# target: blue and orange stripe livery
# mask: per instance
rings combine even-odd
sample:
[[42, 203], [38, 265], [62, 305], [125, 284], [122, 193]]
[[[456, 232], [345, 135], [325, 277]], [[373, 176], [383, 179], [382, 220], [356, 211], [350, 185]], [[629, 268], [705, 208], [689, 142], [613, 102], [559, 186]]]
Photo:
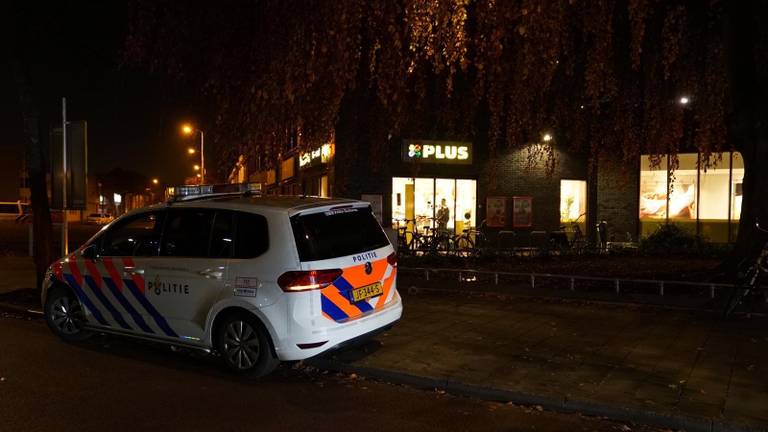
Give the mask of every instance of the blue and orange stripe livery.
[[[373, 268], [370, 274], [366, 274], [364, 264], [354, 266], [343, 269], [343, 274], [330, 285], [321, 291], [321, 309], [324, 317], [337, 322], [342, 322], [362, 316], [375, 310], [383, 308], [390, 295], [396, 276], [396, 266], [390, 266], [386, 258], [371, 263]], [[383, 294], [368, 300], [355, 303], [351, 301], [353, 289], [373, 284], [377, 282], [382, 282]], [[387, 276], [387, 268], [392, 269]]]

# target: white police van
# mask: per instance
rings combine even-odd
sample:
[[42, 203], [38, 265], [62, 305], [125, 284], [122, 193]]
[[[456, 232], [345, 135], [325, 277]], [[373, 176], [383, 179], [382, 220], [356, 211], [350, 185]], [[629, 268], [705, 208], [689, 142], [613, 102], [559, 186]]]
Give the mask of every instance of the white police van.
[[217, 352], [231, 370], [254, 376], [266, 375], [281, 361], [306, 359], [350, 341], [384, 330], [401, 318], [402, 306], [396, 287], [397, 260], [394, 250], [366, 201], [287, 196], [261, 196], [246, 185], [233, 185], [244, 192], [219, 193], [219, 187], [207, 186], [177, 188], [177, 197], [163, 204], [133, 211], [110, 223], [78, 250], [50, 266], [42, 292], [45, 317], [50, 329], [65, 341], [79, 341], [96, 332], [126, 335]]

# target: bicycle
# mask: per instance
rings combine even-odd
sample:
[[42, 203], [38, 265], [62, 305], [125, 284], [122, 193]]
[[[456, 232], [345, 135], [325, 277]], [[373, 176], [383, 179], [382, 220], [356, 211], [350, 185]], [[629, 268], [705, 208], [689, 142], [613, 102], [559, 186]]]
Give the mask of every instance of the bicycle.
[[487, 243], [487, 239], [483, 231], [485, 224], [485, 220], [482, 221], [479, 229], [471, 227], [467, 222], [468, 227], [462, 231], [462, 234], [458, 235], [453, 238], [454, 254], [458, 256], [471, 257], [478, 257]]
[[[754, 260], [744, 259], [739, 265], [740, 269], [737, 273], [738, 284], [734, 288], [723, 312], [723, 318], [729, 317], [740, 304], [751, 294], [755, 294], [755, 291], [759, 290], [761, 277], [768, 272], [768, 240], [766, 240], [760, 252]], [[759, 232], [768, 234], [768, 229], [761, 227], [757, 219], [755, 225]], [[745, 268], [743, 267], [748, 264]]]
[[434, 227], [437, 218], [428, 217], [424, 218], [430, 220], [432, 226], [424, 226], [424, 230], [425, 234], [416, 234], [414, 240], [417, 245], [416, 249], [420, 250], [423, 254], [438, 255], [442, 253], [448, 254], [451, 251], [453, 239], [446, 230]]
[[[415, 220], [405, 219], [394, 219], [396, 224], [396, 228], [398, 239], [398, 244], [397, 246], [398, 254], [403, 255], [409, 254], [412, 250], [413, 246], [413, 239], [414, 237], [412, 232], [408, 231], [408, 223], [415, 223]], [[400, 222], [404, 222], [404, 226], [400, 226]], [[409, 238], [409, 233], [410, 235], [410, 241]]]
[[575, 219], [571, 220], [560, 226], [560, 230], [565, 232], [568, 237], [568, 246], [573, 254], [580, 255], [584, 252], [587, 246], [587, 241], [581, 230], [580, 223], [581, 219], [586, 216], [586, 213], [582, 213]]

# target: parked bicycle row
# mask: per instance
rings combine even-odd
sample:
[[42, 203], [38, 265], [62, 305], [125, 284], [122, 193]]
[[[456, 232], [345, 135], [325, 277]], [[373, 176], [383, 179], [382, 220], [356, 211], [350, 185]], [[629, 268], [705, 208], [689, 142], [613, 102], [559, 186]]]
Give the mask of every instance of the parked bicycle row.
[[568, 254], [605, 253], [619, 247], [632, 250], [637, 246], [630, 242], [612, 243], [597, 241], [590, 245], [577, 224], [561, 226], [559, 231], [498, 231], [491, 234], [486, 232], [485, 220], [481, 222], [479, 227], [473, 227], [466, 221], [463, 230], [458, 234], [440, 224], [439, 218], [421, 217], [416, 219], [393, 219], [393, 225], [397, 233], [398, 254], [402, 256], [411, 255], [419, 256], [430, 255], [472, 257], [495, 255], [513, 255], [536, 256], [550, 254], [563, 255]]

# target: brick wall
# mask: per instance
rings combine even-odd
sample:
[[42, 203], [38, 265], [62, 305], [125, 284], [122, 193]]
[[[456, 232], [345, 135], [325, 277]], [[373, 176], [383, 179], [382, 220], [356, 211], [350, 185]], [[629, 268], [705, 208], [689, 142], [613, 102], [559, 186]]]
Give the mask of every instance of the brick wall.
[[633, 240], [637, 240], [639, 229], [639, 163], [631, 164], [608, 160], [599, 160], [597, 174], [597, 219], [607, 221], [609, 229], [609, 238], [618, 241], [624, 241], [626, 233], [630, 233]]
[[496, 158], [486, 159], [480, 166], [478, 204], [480, 217], [485, 219], [485, 201], [487, 196], [504, 196], [510, 198], [507, 220], [507, 230], [512, 228], [511, 209], [511, 196], [533, 196], [533, 230], [558, 230], [560, 225], [560, 179], [587, 180], [587, 164], [585, 158], [557, 150], [555, 152], [555, 164], [553, 172], [548, 172], [543, 159], [532, 165], [528, 162], [528, 148], [523, 147], [505, 151], [500, 149]]

